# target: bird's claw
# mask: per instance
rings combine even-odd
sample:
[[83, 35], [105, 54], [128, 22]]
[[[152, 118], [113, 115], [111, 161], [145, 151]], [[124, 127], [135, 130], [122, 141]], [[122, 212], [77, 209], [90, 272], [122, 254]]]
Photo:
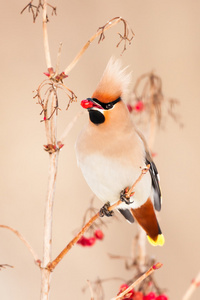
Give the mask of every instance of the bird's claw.
[[130, 197], [127, 197], [127, 193], [129, 190], [129, 189], [127, 186], [125, 189], [120, 192], [120, 199], [121, 201], [126, 203], [128, 205], [133, 203], [135, 201], [130, 201]]
[[100, 217], [106, 216], [108, 217], [113, 216], [114, 212], [113, 210], [108, 210], [108, 209], [110, 206], [110, 202], [106, 202], [100, 210], [99, 213]]

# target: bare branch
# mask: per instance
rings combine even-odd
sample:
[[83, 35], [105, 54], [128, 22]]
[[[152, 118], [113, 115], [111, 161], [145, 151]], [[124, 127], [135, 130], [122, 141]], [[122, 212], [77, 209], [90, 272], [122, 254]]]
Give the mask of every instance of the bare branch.
[[5, 269], [7, 267], [14, 268], [14, 267], [8, 264], [0, 264], [0, 272], [3, 267]]
[[[105, 31], [116, 25], [118, 23], [122, 21], [124, 24], [124, 36], [120, 35], [122, 40], [123, 39], [126, 43], [127, 39], [129, 42], [130, 43], [134, 36], [132, 29], [131, 29], [127, 29], [129, 28], [127, 21], [120, 17], [115, 17], [109, 21], [103, 26], [98, 29], [97, 33], [92, 36], [86, 43], [81, 50], [76, 56], [74, 59], [68, 66], [65, 70], [65, 74], [69, 74], [69, 73], [74, 67], [77, 63], [81, 57], [93, 41], [98, 37], [99, 37], [98, 43], [99, 43], [105, 39]], [[129, 30], [130, 30], [131, 34], [130, 38], [129, 36]], [[117, 48], [121, 42], [121, 41], [117, 44]], [[125, 48], [123, 51], [124, 52]]]
[[194, 280], [192, 280], [191, 284], [183, 297], [182, 300], [189, 300], [194, 292], [195, 292], [196, 288], [200, 286], [200, 272], [199, 272]]
[[60, 152], [54, 152], [49, 155], [50, 160], [49, 167], [48, 189], [46, 201], [45, 206], [44, 230], [43, 251], [42, 273], [41, 294], [41, 300], [45, 300], [49, 299], [48, 297], [50, 286], [51, 273], [47, 267], [48, 263], [51, 261], [52, 243], [52, 230], [53, 212], [53, 208], [55, 193], [56, 179], [58, 163], [58, 153]]
[[43, 9], [43, 37], [44, 47], [46, 63], [48, 69], [51, 68], [52, 68], [52, 64], [51, 61], [49, 45], [47, 29], [47, 0], [44, 0]]
[[62, 43], [60, 43], [58, 52], [57, 57], [57, 58], [56, 64], [55, 71], [56, 76], [59, 72], [60, 65], [61, 51], [62, 47]]
[[129, 190], [126, 195], [127, 198], [131, 197], [131, 195], [134, 191], [135, 187], [145, 174], [149, 171], [150, 165], [147, 165], [146, 168], [142, 169], [140, 176], [138, 178]]
[[[56, 266], [64, 257], [68, 252], [77, 242], [83, 235], [90, 226], [101, 216], [100, 212], [98, 212], [89, 220], [81, 230], [69, 243], [63, 250], [53, 261], [48, 264], [47, 268], [51, 271], [53, 271]], [[140, 175], [131, 188], [127, 193], [127, 197], [133, 193], [133, 189], [134, 189], [136, 185], [142, 178], [147, 172], [149, 168], [148, 167], [144, 169], [143, 168]], [[108, 206], [108, 211], [110, 211], [114, 210], [117, 206], [121, 204], [122, 202], [123, 201], [119, 200], [118, 201], [109, 207]]]
[[94, 300], [94, 294], [91, 284], [89, 280], [87, 280], [87, 284], [88, 284], [91, 296], [91, 300]]
[[[44, 7], [44, 1], [46, 0], [40, 0], [38, 1], [38, 5], [33, 5], [33, 1], [35, 0], [31, 0], [22, 10], [20, 13], [22, 14], [26, 9], [27, 9], [30, 14], [31, 11], [33, 18], [33, 22], [34, 24], [40, 12], [40, 8], [43, 9]], [[47, 6], [49, 6], [52, 10], [52, 16], [55, 15], [57, 15], [56, 9], [57, 8], [53, 6], [48, 3], [47, 2]], [[48, 22], [49, 20], [47, 14], [46, 15], [46, 21]]]
[[163, 266], [162, 265], [161, 263], [157, 263], [154, 265], [147, 271], [141, 276], [133, 283], [124, 291], [121, 293], [116, 297], [111, 299], [112, 300], [119, 300], [123, 298], [123, 296], [124, 296], [130, 291], [137, 285], [139, 284], [145, 279], [153, 273], [153, 272]]
[[[45, 126], [47, 138], [47, 144], [53, 144], [50, 137], [50, 133], [49, 131], [50, 129], [48, 121], [51, 120], [54, 113], [58, 114], [58, 110], [60, 110], [59, 106], [58, 97], [58, 89], [60, 89], [65, 92], [69, 100], [68, 104], [66, 109], [68, 109], [71, 103], [77, 101], [77, 97], [74, 92], [65, 85], [64, 85], [62, 80], [68, 76], [63, 72], [61, 73], [56, 75], [56, 73], [51, 73], [53, 74], [46, 73], [46, 76], [50, 77], [49, 78], [49, 79], [44, 80], [38, 87], [36, 91], [36, 95], [33, 97], [38, 99], [38, 100], [37, 104], [41, 105], [42, 109], [40, 115], [44, 114], [43, 115], [43, 119], [40, 121], [42, 122], [46, 121], [45, 122]], [[53, 107], [49, 104], [52, 101], [50, 100], [53, 95], [55, 99]], [[43, 89], [46, 88], [47, 86], [47, 88], [43, 93]], [[49, 110], [48, 107], [50, 105], [50, 109]], [[47, 113], [50, 110], [50, 114]]]
[[40, 266], [41, 262], [38, 258], [37, 254], [35, 252], [27, 240], [15, 229], [9, 226], [5, 225], [0, 225], [0, 228], [4, 228], [9, 230], [15, 234], [25, 245], [28, 249], [32, 255], [36, 264], [39, 266]]

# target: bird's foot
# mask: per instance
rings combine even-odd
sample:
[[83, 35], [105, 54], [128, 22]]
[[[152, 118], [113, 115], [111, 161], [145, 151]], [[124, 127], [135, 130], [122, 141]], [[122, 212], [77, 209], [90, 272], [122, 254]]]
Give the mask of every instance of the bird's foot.
[[99, 213], [100, 217], [106, 216], [108, 217], [113, 216], [114, 212], [113, 210], [108, 210], [108, 209], [110, 206], [110, 202], [106, 202], [100, 210]]
[[[126, 187], [125, 189], [120, 192], [120, 199], [123, 203], [124, 202], [128, 205], [133, 203], [135, 201], [130, 201], [130, 197], [127, 196], [128, 190], [129, 192], [129, 187]], [[132, 193], [131, 196], [133, 195]]]

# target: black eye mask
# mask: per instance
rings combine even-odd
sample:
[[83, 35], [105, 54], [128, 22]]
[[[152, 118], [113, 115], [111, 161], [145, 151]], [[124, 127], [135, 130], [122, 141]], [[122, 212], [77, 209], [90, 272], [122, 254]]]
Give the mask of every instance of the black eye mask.
[[113, 107], [117, 102], [121, 101], [121, 97], [117, 98], [117, 99], [113, 101], [108, 103], [104, 103], [95, 98], [87, 98], [87, 100], [94, 102], [100, 105], [104, 110], [108, 110], [112, 108], [113, 108]]

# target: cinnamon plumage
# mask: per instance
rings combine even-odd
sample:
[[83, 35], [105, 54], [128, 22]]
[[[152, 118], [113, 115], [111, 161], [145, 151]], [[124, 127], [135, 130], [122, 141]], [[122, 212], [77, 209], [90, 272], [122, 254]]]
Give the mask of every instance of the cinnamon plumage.
[[136, 129], [126, 105], [123, 100], [128, 90], [130, 79], [130, 75], [122, 68], [119, 60], [111, 59], [108, 64], [100, 81], [91, 98], [81, 101], [81, 106], [89, 111], [89, 120], [77, 139], [76, 148], [77, 161], [88, 184], [97, 197], [105, 203], [108, 201], [112, 204], [118, 200], [127, 187], [131, 187], [147, 164], [150, 164], [150, 169], [137, 184], [134, 191], [134, 195], [130, 197], [129, 203], [126, 201], [120, 204], [117, 208], [122, 215], [132, 224], [135, 218], [142, 228], [146, 231], [149, 242], [153, 245], [164, 245], [164, 237], [162, 233], [155, 214], [155, 209], [159, 211], [161, 208], [161, 196], [158, 172], [149, 152], [146, 142], [141, 133]]

